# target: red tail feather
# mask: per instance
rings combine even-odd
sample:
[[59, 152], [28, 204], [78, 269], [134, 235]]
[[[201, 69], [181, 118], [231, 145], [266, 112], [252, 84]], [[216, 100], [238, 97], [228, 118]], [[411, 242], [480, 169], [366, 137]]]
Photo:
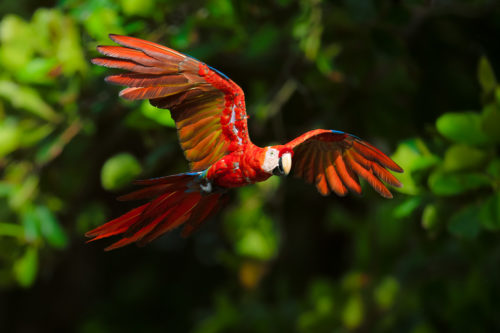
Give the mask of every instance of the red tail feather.
[[196, 182], [198, 174], [181, 174], [136, 182], [149, 187], [130, 193], [120, 199], [131, 200], [148, 198], [153, 200], [124, 214], [117, 218], [97, 228], [86, 233], [86, 237], [91, 237], [91, 241], [117, 235], [123, 235], [121, 239], [109, 246], [105, 250], [112, 250], [136, 242], [143, 245], [186, 222], [183, 232], [184, 236], [188, 235], [201, 225], [203, 221], [216, 212], [225, 201], [221, 192], [217, 193], [202, 195]]

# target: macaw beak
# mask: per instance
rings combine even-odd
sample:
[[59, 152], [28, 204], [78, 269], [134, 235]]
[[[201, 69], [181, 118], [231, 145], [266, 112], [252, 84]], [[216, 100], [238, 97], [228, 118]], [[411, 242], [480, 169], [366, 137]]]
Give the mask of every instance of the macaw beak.
[[290, 153], [284, 153], [279, 159], [278, 166], [274, 169], [272, 173], [275, 175], [280, 176], [284, 176], [288, 175], [291, 169], [292, 162], [292, 158]]
[[292, 157], [290, 153], [286, 153], [282, 155], [279, 162], [284, 173], [284, 175], [288, 175], [290, 172], [292, 164]]

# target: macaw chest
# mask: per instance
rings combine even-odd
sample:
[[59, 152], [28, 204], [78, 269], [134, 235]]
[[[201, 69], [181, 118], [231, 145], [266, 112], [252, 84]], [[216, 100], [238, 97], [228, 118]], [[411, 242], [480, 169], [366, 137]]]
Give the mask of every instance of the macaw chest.
[[207, 175], [207, 179], [217, 186], [229, 188], [234, 187], [239, 187], [258, 182], [263, 181], [269, 178], [271, 174], [264, 172], [261, 168], [259, 160], [251, 154], [239, 151], [241, 152], [234, 152], [222, 158], [209, 168]]

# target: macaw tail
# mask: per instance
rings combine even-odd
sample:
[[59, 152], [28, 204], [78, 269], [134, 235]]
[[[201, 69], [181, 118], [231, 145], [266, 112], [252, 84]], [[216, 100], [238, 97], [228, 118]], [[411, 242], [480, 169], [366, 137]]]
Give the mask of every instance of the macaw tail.
[[182, 236], [188, 236], [201, 225], [203, 221], [216, 213], [225, 202], [224, 192], [217, 192], [206, 194], [202, 191], [203, 172], [193, 172], [157, 178], [136, 181], [135, 184], [142, 185], [147, 187], [117, 198], [121, 200], [130, 200], [149, 199], [148, 203], [131, 210], [121, 216], [90, 231], [85, 234], [92, 241], [116, 235], [122, 235], [123, 238], [104, 249], [107, 251], [119, 248], [137, 241], [141, 246], [152, 241], [161, 235], [183, 224]]

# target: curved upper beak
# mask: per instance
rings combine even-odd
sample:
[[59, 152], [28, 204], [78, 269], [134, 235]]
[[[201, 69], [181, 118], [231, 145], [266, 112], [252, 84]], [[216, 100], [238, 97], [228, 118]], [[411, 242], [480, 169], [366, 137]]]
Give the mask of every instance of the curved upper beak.
[[286, 153], [282, 155], [280, 159], [280, 163], [283, 171], [285, 175], [288, 175], [291, 169], [292, 163], [292, 157], [290, 153]]

